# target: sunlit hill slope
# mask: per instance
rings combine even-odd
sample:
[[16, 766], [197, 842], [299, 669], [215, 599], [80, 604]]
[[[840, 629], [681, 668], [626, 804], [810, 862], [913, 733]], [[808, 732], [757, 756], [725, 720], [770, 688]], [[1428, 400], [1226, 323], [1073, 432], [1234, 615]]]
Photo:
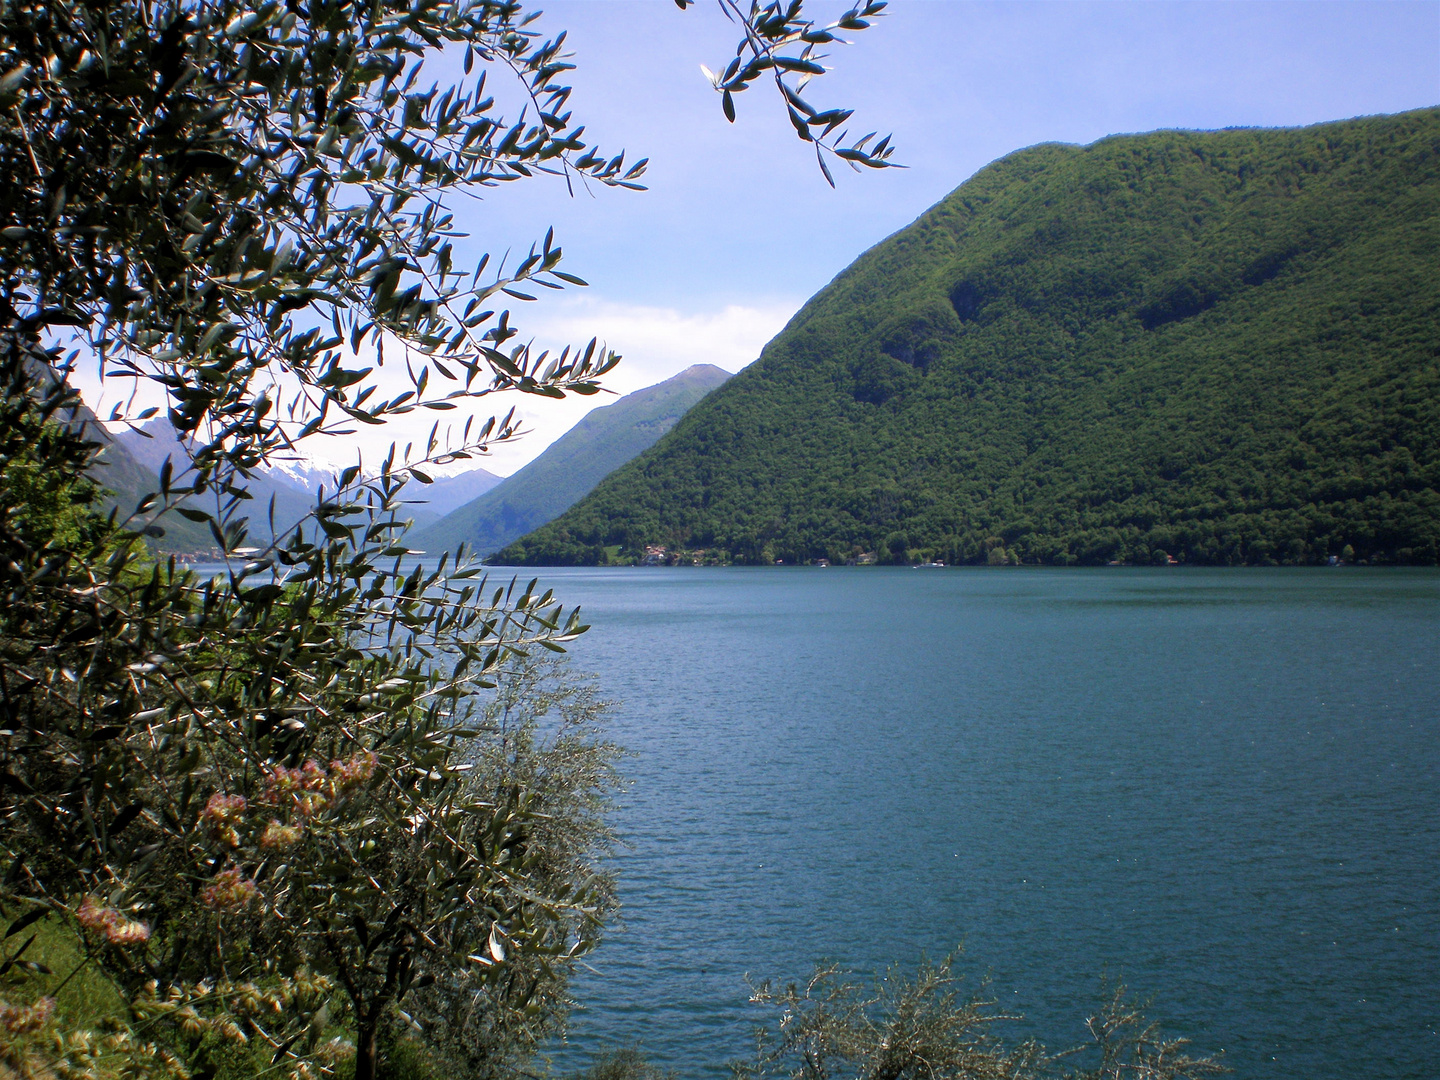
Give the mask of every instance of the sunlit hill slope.
[[693, 365], [671, 378], [625, 396], [611, 404], [594, 409], [527, 466], [416, 534], [412, 543], [431, 551], [465, 544], [475, 553], [486, 555], [556, 517], [590, 491], [604, 477], [654, 444], [697, 402], [731, 376], [714, 365]]
[[1440, 109], [1293, 129], [1157, 133], [1109, 138], [1089, 146], [1039, 145], [990, 164], [908, 228], [869, 250], [810, 301], [753, 364], [695, 407], [668, 435], [559, 518], [502, 550], [498, 562], [550, 564], [633, 560], [647, 544], [698, 551], [716, 562], [840, 560], [874, 552], [878, 562], [938, 558], [949, 562], [1270, 564], [1345, 560], [1434, 564], [1440, 549]]

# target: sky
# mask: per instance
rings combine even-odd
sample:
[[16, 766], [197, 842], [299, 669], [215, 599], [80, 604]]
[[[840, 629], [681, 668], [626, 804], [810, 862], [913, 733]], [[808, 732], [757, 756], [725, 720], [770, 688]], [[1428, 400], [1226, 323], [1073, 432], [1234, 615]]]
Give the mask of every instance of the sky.
[[[1440, 0], [1144, 2], [895, 0], [875, 26], [830, 51], [827, 73], [805, 90], [812, 106], [854, 108], [853, 130], [893, 133], [900, 168], [856, 175], [837, 167], [832, 191], [807, 148], [796, 140], [774, 94], [759, 84], [737, 99], [738, 122], [727, 123], [700, 64], [719, 71], [734, 53], [735, 31], [711, 0], [682, 12], [669, 0], [562, 0], [544, 4], [543, 30], [566, 30], [574, 57], [572, 109], [597, 146], [650, 160], [644, 192], [576, 189], [550, 177], [503, 187], [454, 204], [471, 255], [527, 250], [552, 225], [566, 256], [562, 268], [591, 283], [515, 309], [511, 319], [542, 347], [599, 338], [626, 358], [605, 382], [616, 394], [641, 389], [700, 362], [735, 371], [752, 361], [803, 303], [868, 248], [905, 226], [990, 161], [1038, 142], [1085, 143], [1113, 134], [1171, 128], [1300, 125], [1440, 104]], [[557, 402], [532, 398], [516, 402], [529, 434], [480, 463], [505, 476], [532, 459], [590, 409], [615, 399], [603, 395]], [[810, 1], [815, 16], [834, 18], [849, 5]], [[335, 462], [353, 459], [353, 447], [336, 444], [321, 453]], [[415, 436], [402, 422], [383, 438]]]

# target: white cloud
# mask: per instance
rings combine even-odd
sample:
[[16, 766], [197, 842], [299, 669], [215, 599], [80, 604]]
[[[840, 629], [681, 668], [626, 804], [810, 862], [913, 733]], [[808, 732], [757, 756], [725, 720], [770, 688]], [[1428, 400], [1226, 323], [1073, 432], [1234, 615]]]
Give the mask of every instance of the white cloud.
[[[716, 309], [683, 311], [675, 308], [632, 305], [593, 296], [576, 296], [536, 311], [536, 315], [519, 323], [540, 347], [559, 348], [566, 344], [584, 344], [593, 336], [624, 357], [619, 366], [603, 379], [607, 388], [615, 393], [588, 398], [571, 397], [562, 402], [512, 395], [504, 407], [514, 404], [530, 434], [510, 446], [497, 447], [485, 467], [507, 475], [529, 462], [593, 408], [612, 403], [617, 397], [665, 380], [694, 364], [713, 364], [733, 373], [751, 363], [800, 306], [797, 300], [778, 300], [750, 305], [732, 304]], [[529, 313], [524, 310], [515, 312], [517, 319]]]
[[682, 311], [674, 308], [638, 306], [587, 296], [574, 296], [557, 305], [552, 314], [531, 321], [538, 341], [584, 341], [595, 335], [626, 357], [612, 378], [616, 389], [625, 394], [669, 377], [693, 364], [710, 363], [733, 372], [749, 364], [799, 307], [797, 302], [786, 300], [760, 305], [731, 304], [713, 311]]
[[[561, 401], [517, 394], [496, 395], [469, 408], [478, 421], [514, 406], [527, 435], [507, 445], [497, 445], [489, 456], [469, 462], [507, 476], [533, 459], [593, 408], [611, 404], [620, 396], [660, 382], [695, 364], [712, 364], [734, 373], [753, 361], [799, 307], [798, 300], [778, 300], [694, 310], [628, 304], [593, 296], [569, 296], [549, 304], [513, 310], [514, 323], [538, 349], [557, 351], [567, 345], [584, 345], [592, 336], [624, 357], [619, 366], [602, 380], [610, 392], [589, 397], [571, 396]], [[329, 465], [354, 463], [358, 450], [367, 464], [379, 463], [391, 443], [422, 445], [438, 418], [442, 437], [447, 426], [459, 433], [467, 414], [463, 407], [444, 412], [421, 411], [396, 418], [379, 429], [358, 425], [352, 435], [306, 440], [304, 454]], [[117, 403], [130, 415], [147, 405], [166, 404], [155, 385], [116, 378], [101, 382], [93, 365], [80, 364], [74, 378], [86, 400], [103, 419]], [[396, 393], [408, 387], [402, 350], [386, 348], [386, 364], [371, 376], [379, 384], [378, 397]], [[443, 389], [443, 382], [432, 383], [432, 389]], [[468, 466], [458, 463], [446, 473]]]

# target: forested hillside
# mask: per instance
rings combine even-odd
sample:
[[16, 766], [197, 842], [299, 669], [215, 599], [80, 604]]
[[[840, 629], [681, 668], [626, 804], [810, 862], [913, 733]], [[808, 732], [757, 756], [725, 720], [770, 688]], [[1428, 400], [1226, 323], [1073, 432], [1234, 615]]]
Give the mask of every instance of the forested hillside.
[[708, 561], [911, 560], [1069, 564], [1175, 561], [1204, 564], [1316, 563], [1333, 556], [1375, 562], [1436, 563], [1440, 548], [1440, 109], [1292, 129], [1157, 133], [1109, 138], [1088, 146], [1037, 145], [989, 165], [912, 225], [866, 253], [805, 306], [756, 362], [692, 410], [676, 429], [557, 520], [503, 550], [496, 561], [541, 564], [628, 561], [658, 543]]
[[730, 373], [712, 364], [692, 365], [671, 378], [632, 393], [586, 414], [578, 423], [522, 469], [414, 536], [413, 545], [426, 549], [450, 548], [462, 542], [477, 554], [488, 554], [559, 515], [595, 487], [604, 477], [654, 444], [697, 402], [730, 377]]

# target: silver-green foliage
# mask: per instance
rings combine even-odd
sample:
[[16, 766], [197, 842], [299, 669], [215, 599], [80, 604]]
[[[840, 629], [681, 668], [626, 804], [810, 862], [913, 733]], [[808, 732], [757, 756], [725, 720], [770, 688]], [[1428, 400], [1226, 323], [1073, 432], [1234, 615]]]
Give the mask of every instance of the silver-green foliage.
[[[43, 1012], [12, 1012], [10, 1063], [68, 1075], [183, 1074], [241, 1051], [271, 1073], [331, 1074], [349, 1051], [358, 1080], [375, 1076], [380, 1026], [423, 995], [443, 1008], [445, 981], [523, 1010], [531, 1004], [505, 990], [512, 973], [562, 968], [590, 946], [611, 898], [606, 880], [572, 873], [602, 837], [585, 809], [568, 818], [543, 810], [548, 775], [527, 772], [488, 788], [470, 779], [496, 736], [483, 711], [518, 661], [563, 645], [585, 627], [544, 590], [487, 581], [476, 567], [415, 564], [403, 544], [405, 484], [515, 434], [504, 415], [389, 455], [371, 475], [350, 467], [299, 526], [248, 552], [252, 471], [303, 440], [517, 390], [546, 397], [593, 393], [617, 358], [595, 342], [551, 356], [527, 349], [503, 304], [581, 280], [560, 269], [561, 252], [550, 232], [515, 263], [457, 265], [455, 197], [550, 172], [571, 181], [636, 188], [644, 166], [587, 146], [569, 111], [563, 35], [542, 36], [534, 13], [508, 0], [265, 0], [14, 0], [0, 7], [0, 461], [0, 843], [6, 904], [25, 911], [9, 924], [3, 973], [26, 972], [26, 927], [45, 914], [66, 922], [130, 1004], [116, 1031], [48, 1044]], [[60, 375], [96, 358], [107, 374], [163, 390], [169, 419], [192, 449], [131, 512], [105, 521], [85, 478], [98, 450], [75, 420], [79, 400]], [[825, 34], [794, 3], [739, 10], [744, 71], [795, 71]], [[169, 512], [202, 524], [227, 562], [212, 578], [150, 560], [140, 538]], [[832, 153], [880, 167], [887, 154], [840, 145], [817, 113], [797, 130]], [[426, 65], [447, 49], [464, 65], [461, 85], [432, 83]], [[505, 118], [486, 81], [511, 79], [523, 111]], [[387, 390], [374, 369], [388, 355], [409, 388]], [[881, 4], [846, 16], [857, 29]], [[572, 796], [602, 776], [581, 772]], [[159, 407], [111, 418], [142, 422]]]
[[[520, 662], [504, 674], [484, 713], [484, 737], [469, 746], [465, 784], [480, 801], [498, 805], [517, 791], [525, 792], [529, 817], [515, 843], [531, 889], [550, 896], [584, 898], [572, 909], [565, 957], [581, 955], [593, 948], [617, 903], [613, 876], [598, 860], [615, 842], [607, 813], [620, 781], [615, 768], [623, 752], [605, 736], [605, 722], [610, 706], [600, 698], [593, 680], [571, 673], [564, 658]], [[414, 995], [406, 1011], [433, 1050], [459, 1074], [480, 1079], [513, 1075], [525, 1065], [541, 1040], [562, 1032], [569, 1007], [568, 965], [540, 952], [510, 958], [496, 980], [486, 963], [451, 967]]]
[[858, 979], [834, 965], [820, 966], [807, 982], [776, 988], [767, 982], [754, 987], [751, 1001], [780, 1011], [776, 1025], [758, 1031], [755, 1060], [732, 1066], [737, 1080], [1043, 1080], [1195, 1080], [1226, 1072], [1216, 1057], [1190, 1057], [1183, 1039], [1167, 1038], [1120, 986], [1113, 987], [1099, 1012], [1086, 1020], [1091, 1039], [1084, 1044], [1055, 1054], [1031, 1038], [1007, 1043], [999, 1029], [1023, 1018], [997, 1009], [994, 999], [961, 990], [951, 956], [939, 963], [923, 962], [912, 978], [895, 968], [870, 981]]

